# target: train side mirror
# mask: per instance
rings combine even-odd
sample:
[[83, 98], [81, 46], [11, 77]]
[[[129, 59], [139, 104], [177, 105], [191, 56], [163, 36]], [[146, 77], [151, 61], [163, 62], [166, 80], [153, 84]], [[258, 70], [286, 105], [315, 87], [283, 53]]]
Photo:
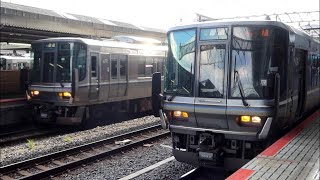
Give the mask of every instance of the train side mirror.
[[78, 92], [79, 84], [79, 72], [77, 68], [74, 68], [72, 71], [72, 82], [71, 87], [72, 85], [71, 89], [72, 87], [72, 93], [71, 91], [72, 98], [74, 98], [76, 93]]
[[160, 116], [159, 111], [161, 107], [161, 99], [159, 98], [161, 91], [161, 73], [159, 72], [157, 72], [153, 74], [152, 79], [152, 107], [153, 113], [155, 117], [159, 117]]

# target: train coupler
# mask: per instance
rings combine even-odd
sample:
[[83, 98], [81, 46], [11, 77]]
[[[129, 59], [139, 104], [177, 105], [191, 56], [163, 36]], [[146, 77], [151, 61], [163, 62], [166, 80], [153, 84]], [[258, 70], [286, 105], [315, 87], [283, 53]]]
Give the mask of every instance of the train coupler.
[[222, 147], [221, 149], [222, 145], [223, 135], [217, 134], [201, 133], [199, 139], [198, 148], [195, 150], [198, 152], [199, 160], [201, 164], [208, 164], [216, 166], [217, 165], [223, 165], [225, 152], [224, 151]]

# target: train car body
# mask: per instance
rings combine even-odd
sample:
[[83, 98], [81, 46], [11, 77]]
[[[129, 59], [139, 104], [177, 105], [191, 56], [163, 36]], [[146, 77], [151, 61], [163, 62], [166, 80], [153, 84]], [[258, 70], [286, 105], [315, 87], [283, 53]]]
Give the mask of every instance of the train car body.
[[[267, 146], [267, 142], [278, 132], [294, 124], [300, 117], [320, 106], [320, 50], [319, 43], [306, 34], [279, 22], [271, 21], [213, 21], [174, 27], [169, 30], [167, 35], [168, 41], [168, 54], [165, 67], [165, 73], [164, 92], [158, 96], [160, 87], [154, 82], [153, 90], [154, 110], [155, 116], [160, 116], [164, 128], [169, 128], [172, 134], [173, 154], [178, 161], [201, 166], [224, 166], [228, 169], [238, 168], [256, 155]], [[160, 81], [159, 74], [154, 74], [153, 81]]]
[[0, 58], [0, 70], [15, 70], [28, 69], [30, 68], [31, 58], [32, 57], [18, 56], [13, 56], [1, 55]]
[[28, 97], [34, 106], [35, 116], [39, 122], [51, 122], [61, 124], [92, 124], [89, 126], [95, 126], [95, 119], [104, 112], [123, 111], [137, 112], [146, 110], [151, 107], [151, 79], [152, 73], [162, 70], [166, 47], [156, 44], [146, 44], [141, 41], [134, 43], [123, 42], [115, 40], [108, 40], [104, 41], [98, 40], [79, 38], [53, 38], [49, 39], [39, 40], [32, 43], [32, 48], [34, 55], [33, 66], [30, 77], [30, 82], [28, 90]]

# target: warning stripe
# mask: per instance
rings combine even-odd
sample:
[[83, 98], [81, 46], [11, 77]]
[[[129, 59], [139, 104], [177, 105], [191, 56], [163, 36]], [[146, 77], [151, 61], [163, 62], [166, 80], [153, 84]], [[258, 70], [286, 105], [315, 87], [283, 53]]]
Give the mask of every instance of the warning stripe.
[[240, 169], [235, 172], [230, 176], [225, 180], [244, 180], [248, 178], [248, 177], [256, 171], [248, 169], [240, 168], [242, 169]]
[[273, 144], [262, 152], [260, 155], [269, 156], [273, 156], [278, 152], [285, 146], [293, 139], [304, 129], [320, 115], [320, 110], [318, 110], [297, 126], [284, 136], [278, 140]]
[[19, 101], [26, 100], [26, 98], [17, 98], [13, 99], [1, 99], [0, 102], [1, 103], [16, 102]]

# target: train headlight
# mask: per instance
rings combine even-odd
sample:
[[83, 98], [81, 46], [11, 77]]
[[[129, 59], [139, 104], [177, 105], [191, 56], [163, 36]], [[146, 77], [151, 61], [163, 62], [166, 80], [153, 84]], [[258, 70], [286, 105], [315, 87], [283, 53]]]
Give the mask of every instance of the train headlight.
[[173, 119], [176, 119], [187, 120], [189, 115], [188, 114], [187, 112], [179, 111], [173, 111], [172, 114]]
[[60, 92], [59, 95], [60, 98], [65, 98], [63, 99], [70, 98], [71, 97], [71, 93], [69, 92]]
[[31, 93], [32, 96], [36, 96], [40, 94], [40, 92], [36, 90], [32, 90]]
[[249, 116], [241, 116], [241, 122], [246, 122], [244, 123], [249, 122], [250, 122], [251, 117]]
[[[261, 117], [257, 116], [240, 116], [240, 118], [238, 120], [238, 123], [242, 124], [240, 125], [249, 126], [257, 126], [261, 125], [262, 120]], [[240, 119], [240, 122], [239, 120]]]
[[260, 124], [261, 122], [261, 118], [257, 116], [253, 116], [251, 119], [252, 123], [255, 123]]

